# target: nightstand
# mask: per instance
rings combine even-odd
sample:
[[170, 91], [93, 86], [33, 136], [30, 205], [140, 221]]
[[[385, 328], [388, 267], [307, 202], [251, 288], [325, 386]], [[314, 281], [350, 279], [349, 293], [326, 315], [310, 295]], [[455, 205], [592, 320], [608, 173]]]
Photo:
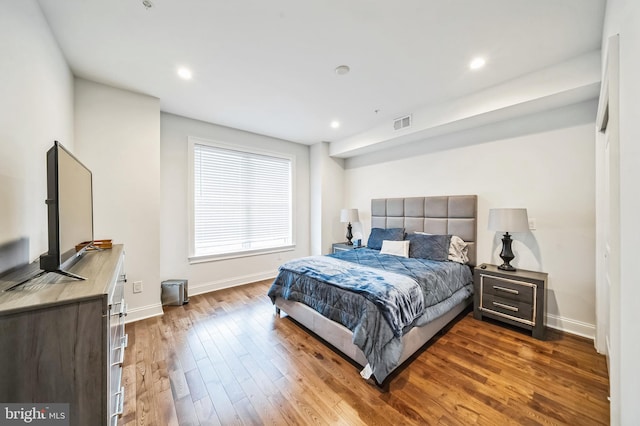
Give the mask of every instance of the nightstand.
[[[544, 331], [547, 273], [531, 271], [519, 269], [513, 272], [500, 270], [496, 265], [484, 264], [474, 268], [474, 318], [481, 320], [485, 316], [499, 321], [530, 330], [533, 337], [542, 340], [544, 336]], [[487, 266], [483, 270], [481, 266]]]
[[339, 251], [345, 251], [361, 248], [354, 245], [349, 245], [345, 242], [343, 243], [333, 243], [332, 246], [332, 253], [335, 253]]

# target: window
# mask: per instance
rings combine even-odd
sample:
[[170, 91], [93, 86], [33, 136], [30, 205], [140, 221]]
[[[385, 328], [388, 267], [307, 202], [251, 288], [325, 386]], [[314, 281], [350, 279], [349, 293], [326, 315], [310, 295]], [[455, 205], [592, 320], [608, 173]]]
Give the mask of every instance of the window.
[[248, 151], [240, 148], [190, 138], [192, 214], [191, 233], [191, 260], [226, 257], [292, 248], [292, 158], [266, 153]]

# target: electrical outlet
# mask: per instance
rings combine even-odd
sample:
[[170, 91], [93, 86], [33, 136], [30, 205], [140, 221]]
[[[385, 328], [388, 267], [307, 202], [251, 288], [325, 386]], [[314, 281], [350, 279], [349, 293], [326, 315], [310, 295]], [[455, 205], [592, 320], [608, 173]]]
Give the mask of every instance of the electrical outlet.
[[536, 219], [532, 218], [530, 218], [528, 219], [529, 225], [529, 229], [532, 230], [536, 230]]
[[141, 293], [143, 290], [143, 285], [142, 281], [135, 281], [133, 284], [133, 293]]

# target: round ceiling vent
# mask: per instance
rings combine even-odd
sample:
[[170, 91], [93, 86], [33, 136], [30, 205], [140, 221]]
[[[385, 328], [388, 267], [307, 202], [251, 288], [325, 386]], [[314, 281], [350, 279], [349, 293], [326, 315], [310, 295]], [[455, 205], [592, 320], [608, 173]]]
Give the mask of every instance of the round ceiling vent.
[[339, 75], [344, 75], [349, 73], [350, 71], [350, 70], [349, 66], [345, 65], [341, 65], [335, 68], [335, 73]]

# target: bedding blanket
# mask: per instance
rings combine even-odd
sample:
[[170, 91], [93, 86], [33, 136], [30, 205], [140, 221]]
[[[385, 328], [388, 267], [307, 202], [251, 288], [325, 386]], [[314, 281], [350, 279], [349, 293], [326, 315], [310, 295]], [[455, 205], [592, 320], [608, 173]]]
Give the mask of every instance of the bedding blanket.
[[299, 259], [283, 264], [267, 295], [274, 301], [278, 297], [303, 303], [329, 318], [345, 326], [353, 332], [353, 343], [361, 349], [370, 365], [377, 381], [381, 383], [397, 365], [402, 352], [401, 336], [413, 326], [424, 325], [440, 316], [472, 294], [472, 275], [469, 267], [453, 262], [442, 262], [380, 254], [377, 250], [361, 248], [329, 255]]
[[352, 291], [360, 294], [376, 305], [390, 326], [394, 334], [400, 337], [404, 328], [414, 322], [424, 312], [424, 298], [420, 287], [414, 279], [397, 273], [356, 264], [328, 256], [312, 256], [291, 261], [281, 266], [280, 270], [293, 272], [343, 289]]

